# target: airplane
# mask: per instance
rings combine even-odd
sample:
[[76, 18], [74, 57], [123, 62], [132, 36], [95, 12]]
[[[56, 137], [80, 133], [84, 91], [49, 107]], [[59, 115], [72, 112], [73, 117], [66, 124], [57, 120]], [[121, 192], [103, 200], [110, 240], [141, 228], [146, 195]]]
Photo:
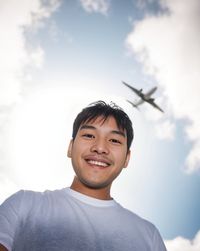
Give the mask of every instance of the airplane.
[[128, 100], [126, 100], [136, 108], [138, 108], [139, 105], [145, 102], [149, 103], [151, 105], [155, 108], [164, 113], [164, 111], [153, 101], [156, 99], [152, 98], [151, 99], [151, 95], [157, 90], [157, 87], [154, 87], [147, 92], [148, 93], [143, 93], [143, 89], [139, 89], [139, 90], [126, 83], [122, 81], [123, 84], [125, 85], [138, 95], [141, 99], [136, 103], [134, 103]]

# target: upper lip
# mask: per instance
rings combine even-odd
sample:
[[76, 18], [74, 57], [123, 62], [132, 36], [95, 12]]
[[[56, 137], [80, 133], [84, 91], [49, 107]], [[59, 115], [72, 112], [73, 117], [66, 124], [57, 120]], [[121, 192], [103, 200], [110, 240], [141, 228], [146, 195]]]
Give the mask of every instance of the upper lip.
[[110, 166], [112, 163], [113, 162], [109, 159], [105, 157], [100, 156], [102, 157], [100, 157], [96, 155], [88, 155], [83, 158], [87, 161], [91, 160], [99, 162], [101, 162], [105, 163]]

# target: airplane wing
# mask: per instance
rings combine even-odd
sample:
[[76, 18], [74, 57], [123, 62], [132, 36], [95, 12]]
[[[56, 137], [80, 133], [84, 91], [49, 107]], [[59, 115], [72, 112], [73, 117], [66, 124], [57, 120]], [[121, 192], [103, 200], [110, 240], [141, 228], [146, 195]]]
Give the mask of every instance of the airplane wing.
[[122, 81], [123, 84], [125, 85], [138, 95], [138, 96], [143, 97], [142, 90], [139, 90], [126, 83]]
[[123, 84], [125, 85], [138, 95], [141, 99], [136, 103], [134, 103], [128, 100], [127, 101], [135, 107], [138, 108], [139, 105], [145, 102], [149, 103], [150, 104], [155, 108], [164, 113], [164, 111], [155, 103], [153, 98], [151, 98], [151, 96], [157, 89], [157, 87], [154, 87], [146, 93], [147, 94], [142, 93], [142, 89], [140, 90], [137, 89], [122, 81]]
[[164, 113], [164, 112], [155, 102], [151, 100], [147, 100], [146, 102], [147, 102], [157, 109]]
[[132, 102], [128, 100], [125, 100], [128, 102], [134, 107], [138, 109], [138, 106]]
[[144, 104], [144, 100], [143, 99], [139, 99], [135, 104], [135, 106], [138, 106], [142, 104], [143, 102]]
[[150, 97], [157, 89], [157, 87], [154, 87], [146, 93], [145, 94], [146, 97]]

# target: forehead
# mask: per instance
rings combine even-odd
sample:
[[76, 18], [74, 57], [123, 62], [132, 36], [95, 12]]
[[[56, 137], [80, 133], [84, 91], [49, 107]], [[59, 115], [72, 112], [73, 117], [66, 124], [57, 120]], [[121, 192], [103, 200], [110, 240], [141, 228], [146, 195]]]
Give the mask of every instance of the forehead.
[[84, 126], [86, 125], [90, 125], [95, 128], [106, 128], [111, 131], [118, 131], [123, 133], [125, 137], [126, 133], [126, 130], [118, 126], [116, 119], [112, 116], [105, 117], [103, 116], [98, 116], [98, 117], [91, 119], [87, 120], [81, 124], [79, 129], [86, 128], [88, 128]]
[[104, 126], [108, 124], [111, 124], [111, 126], [116, 127], [119, 129], [119, 127], [118, 127], [116, 119], [112, 116], [105, 117], [103, 116], [97, 116], [97, 117], [90, 119], [88, 119], [81, 124], [82, 125], [86, 124], [90, 124], [95, 125], [95, 124], [100, 126]]

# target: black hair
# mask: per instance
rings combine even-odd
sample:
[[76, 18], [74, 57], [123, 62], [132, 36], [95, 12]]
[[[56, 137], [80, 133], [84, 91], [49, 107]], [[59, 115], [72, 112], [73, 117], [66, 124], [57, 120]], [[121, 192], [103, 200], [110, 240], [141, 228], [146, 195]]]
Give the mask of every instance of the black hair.
[[115, 103], [111, 102], [111, 104], [108, 104], [103, 101], [98, 101], [91, 104], [82, 110], [77, 116], [74, 121], [73, 126], [73, 131], [72, 136], [73, 140], [74, 140], [81, 125], [86, 122], [90, 122], [98, 117], [103, 117], [103, 122], [110, 116], [114, 117], [118, 127], [119, 128], [126, 131], [127, 139], [127, 148], [129, 151], [133, 138], [134, 134], [131, 121], [127, 114], [118, 106]]

